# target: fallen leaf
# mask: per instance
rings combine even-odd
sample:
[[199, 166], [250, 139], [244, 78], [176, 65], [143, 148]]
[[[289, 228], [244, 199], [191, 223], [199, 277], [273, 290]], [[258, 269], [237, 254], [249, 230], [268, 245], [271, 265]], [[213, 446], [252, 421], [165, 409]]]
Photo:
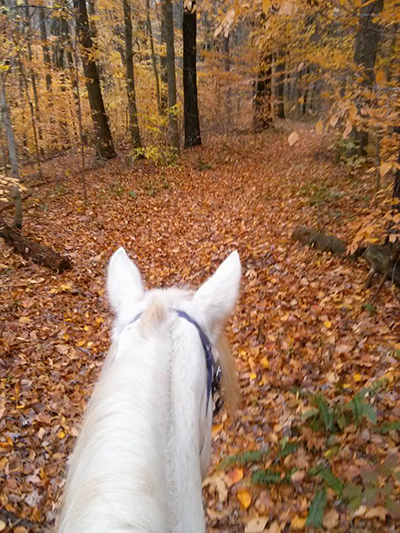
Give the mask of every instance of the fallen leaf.
[[304, 529], [306, 521], [306, 518], [301, 518], [303, 517], [296, 516], [291, 522], [291, 530], [299, 531], [300, 530]]
[[227, 474], [227, 477], [229, 485], [230, 486], [232, 486], [242, 480], [243, 478], [244, 473], [242, 468], [236, 468], [232, 470]]
[[293, 146], [300, 138], [298, 133], [297, 132], [293, 132], [289, 135], [288, 140], [288, 142], [290, 146]]
[[243, 488], [238, 490], [237, 494], [237, 498], [239, 501], [243, 509], [248, 509], [251, 503], [252, 499], [250, 494], [247, 490]]
[[274, 521], [269, 528], [268, 533], [281, 533], [282, 528], [281, 527], [277, 521]]
[[377, 518], [381, 521], [384, 522], [388, 513], [387, 509], [385, 507], [381, 506], [377, 506], [367, 510], [364, 516], [364, 518], [368, 519], [372, 519]]
[[248, 522], [245, 528], [245, 533], [262, 533], [265, 529], [266, 525], [268, 522], [268, 518], [266, 517], [258, 517], [253, 519]]
[[327, 529], [329, 530], [334, 528], [338, 525], [339, 521], [339, 513], [335, 510], [337, 509], [331, 509], [324, 517], [323, 522], [323, 526]]
[[267, 358], [265, 357], [263, 357], [260, 362], [262, 366], [266, 369], [270, 368], [269, 367], [269, 362]]

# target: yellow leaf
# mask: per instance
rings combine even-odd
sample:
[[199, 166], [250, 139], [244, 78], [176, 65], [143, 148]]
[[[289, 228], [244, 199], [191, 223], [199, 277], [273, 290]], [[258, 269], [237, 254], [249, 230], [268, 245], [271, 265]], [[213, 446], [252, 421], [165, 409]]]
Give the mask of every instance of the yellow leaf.
[[324, 325], [327, 329], [331, 328], [332, 325], [330, 321], [326, 321], [325, 320]]
[[288, 140], [288, 142], [290, 146], [293, 146], [300, 138], [298, 133], [297, 132], [293, 132], [289, 135]]
[[31, 320], [29, 317], [25, 316], [19, 318], [19, 323], [24, 324], [28, 324], [32, 321]]
[[262, 366], [266, 369], [270, 368], [269, 367], [269, 362], [267, 358], [265, 357], [263, 357], [260, 362]]
[[64, 439], [66, 435], [64, 431], [61, 430], [58, 434], [58, 438], [60, 439]]
[[248, 509], [251, 503], [252, 499], [250, 493], [245, 489], [243, 488], [238, 490], [237, 494], [237, 498], [239, 501], [243, 509]]
[[323, 121], [321, 120], [319, 120], [316, 125], [315, 128], [316, 133], [319, 135], [323, 133]]
[[353, 377], [353, 378], [355, 382], [359, 382], [363, 379], [361, 374], [356, 373]]
[[383, 70], [379, 69], [376, 72], [376, 81], [379, 85], [380, 84], [385, 81], [385, 72]]
[[223, 428], [223, 424], [217, 424], [219, 425], [214, 425], [212, 428], [212, 434], [214, 435], [220, 432]]
[[267, 13], [269, 11], [271, 4], [271, 0], [262, 0], [262, 9], [264, 13]]
[[257, 374], [256, 373], [252, 373], [251, 375], [250, 373], [250, 379], [255, 380], [257, 378]]
[[381, 165], [379, 170], [381, 177], [383, 177], [390, 171], [392, 167], [392, 163], [390, 162], [386, 162]]
[[305, 525], [306, 519], [298, 516], [296, 516], [291, 522], [291, 529], [298, 531], [303, 529]]

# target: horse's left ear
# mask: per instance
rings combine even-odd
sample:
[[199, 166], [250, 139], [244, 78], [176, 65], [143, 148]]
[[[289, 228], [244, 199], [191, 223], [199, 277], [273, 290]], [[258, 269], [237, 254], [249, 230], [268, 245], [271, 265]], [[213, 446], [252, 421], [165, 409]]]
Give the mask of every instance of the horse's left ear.
[[233, 312], [239, 291], [241, 274], [241, 265], [238, 253], [236, 250], [222, 263], [213, 276], [200, 287], [195, 294], [193, 299], [193, 303], [196, 307], [209, 327], [221, 327]]
[[141, 274], [136, 266], [126, 253], [124, 248], [120, 247], [111, 257], [108, 270], [107, 283], [107, 289], [109, 301], [114, 313], [118, 315], [121, 311], [123, 307], [136, 304], [143, 298], [144, 292]]

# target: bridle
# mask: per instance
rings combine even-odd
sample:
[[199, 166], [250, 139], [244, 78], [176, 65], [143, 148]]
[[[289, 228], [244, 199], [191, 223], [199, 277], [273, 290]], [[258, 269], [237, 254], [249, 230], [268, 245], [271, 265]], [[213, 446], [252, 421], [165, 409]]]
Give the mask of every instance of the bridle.
[[[178, 309], [170, 308], [174, 312], [180, 317], [184, 319], [194, 326], [197, 330], [205, 353], [205, 358], [207, 373], [207, 396], [206, 413], [208, 412], [208, 408], [210, 396], [212, 397], [214, 402], [213, 415], [214, 416], [218, 414], [223, 406], [223, 399], [219, 393], [221, 388], [222, 374], [222, 368], [215, 360], [212, 349], [212, 345], [207, 335], [198, 323], [189, 315], [184, 311]], [[143, 312], [137, 314], [130, 323], [131, 324], [137, 321], [142, 316]]]

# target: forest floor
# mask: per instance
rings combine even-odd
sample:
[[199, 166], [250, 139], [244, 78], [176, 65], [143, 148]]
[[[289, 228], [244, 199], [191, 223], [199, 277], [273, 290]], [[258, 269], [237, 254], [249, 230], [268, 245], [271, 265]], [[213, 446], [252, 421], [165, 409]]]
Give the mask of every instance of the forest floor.
[[[395, 500], [399, 500], [400, 396], [400, 304], [395, 291], [387, 283], [374, 306], [370, 303], [373, 290], [363, 289], [368, 270], [365, 263], [331, 257], [295, 243], [289, 238], [295, 225], [310, 225], [349, 240], [354, 220], [372, 206], [372, 177], [354, 176], [326, 150], [331, 139], [316, 135], [308, 125], [295, 124], [301, 139], [290, 148], [287, 127], [257, 136], [248, 135], [215, 138], [205, 146], [185, 152], [176, 165], [163, 169], [143, 160], [130, 167], [124, 156], [86, 171], [90, 205], [84, 210], [77, 155], [70, 154], [46, 163], [43, 171], [50, 184], [37, 188], [26, 203], [24, 233], [70, 256], [74, 269], [58, 275], [17, 256], [0, 240], [0, 512], [0, 531], [28, 532], [30, 522], [41, 522], [40, 532], [53, 522], [63, 482], [65, 464], [79, 430], [82, 413], [109, 346], [111, 315], [105, 296], [105, 269], [111, 253], [122, 244], [141, 269], [148, 287], [188, 284], [196, 287], [211, 274], [230, 251], [238, 248], [243, 266], [242, 294], [237, 310], [228, 328], [240, 376], [241, 405], [235, 421], [223, 410], [214, 421], [212, 466], [204, 490], [208, 528], [214, 532], [302, 531], [313, 499], [314, 524], [322, 520], [318, 513], [324, 509], [324, 528], [331, 531], [400, 531]], [[24, 518], [10, 528], [4, 524], [12, 516]], [[219, 468], [219, 462], [235, 454]]]

